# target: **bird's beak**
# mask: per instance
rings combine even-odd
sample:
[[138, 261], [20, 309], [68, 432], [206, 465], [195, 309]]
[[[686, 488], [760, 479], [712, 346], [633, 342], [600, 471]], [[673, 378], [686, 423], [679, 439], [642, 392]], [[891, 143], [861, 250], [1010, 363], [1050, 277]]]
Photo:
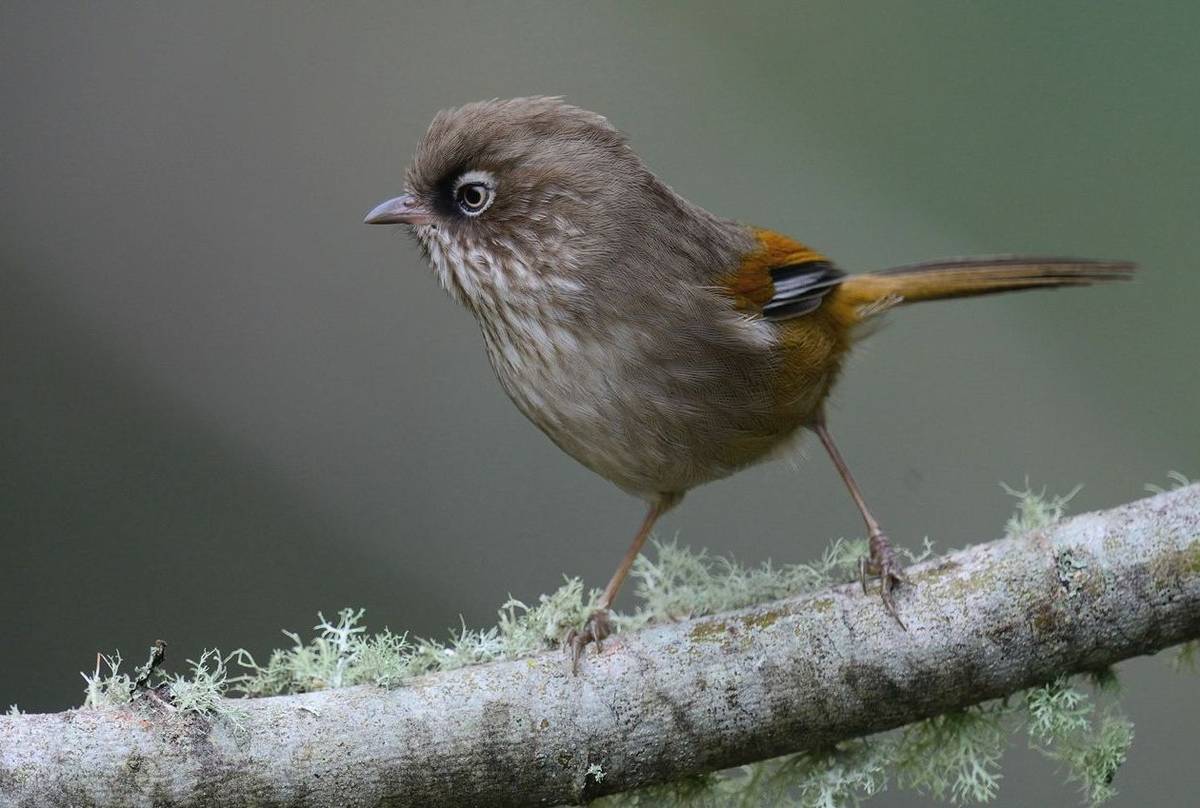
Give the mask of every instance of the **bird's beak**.
[[419, 225], [432, 223], [432, 213], [420, 204], [412, 194], [405, 194], [386, 201], [377, 206], [368, 213], [364, 220], [365, 224], [400, 224]]

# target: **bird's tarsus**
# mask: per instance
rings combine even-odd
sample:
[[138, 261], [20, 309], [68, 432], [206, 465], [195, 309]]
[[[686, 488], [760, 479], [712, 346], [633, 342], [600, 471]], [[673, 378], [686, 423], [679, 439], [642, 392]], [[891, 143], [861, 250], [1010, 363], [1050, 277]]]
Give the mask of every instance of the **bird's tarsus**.
[[612, 629], [608, 609], [598, 609], [590, 615], [582, 628], [577, 630], [571, 630], [564, 639], [563, 643], [564, 651], [570, 656], [573, 675], [578, 673], [579, 661], [587, 645], [594, 642], [598, 653], [603, 650], [603, 640], [612, 634]]
[[873, 532], [869, 539], [869, 555], [859, 559], [860, 580], [864, 593], [868, 592], [867, 577], [878, 577], [880, 582], [880, 596], [886, 610], [894, 618], [901, 628], [907, 630], [897, 611], [893, 594], [896, 587], [901, 583], [908, 584], [909, 579], [898, 559], [886, 535], [881, 532]]

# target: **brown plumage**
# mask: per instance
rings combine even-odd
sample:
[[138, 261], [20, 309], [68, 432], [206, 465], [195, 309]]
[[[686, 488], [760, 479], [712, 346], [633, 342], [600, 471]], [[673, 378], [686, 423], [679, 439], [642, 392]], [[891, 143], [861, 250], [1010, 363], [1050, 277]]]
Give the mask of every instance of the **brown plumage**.
[[824, 424], [823, 404], [865, 322], [892, 308], [912, 302], [1044, 287], [1079, 285], [1128, 278], [1132, 264], [1073, 259], [1004, 257], [945, 261], [848, 276], [820, 253], [785, 236], [715, 216], [681, 198], [654, 176], [605, 118], [552, 98], [480, 102], [438, 114], [420, 144], [407, 176], [408, 192], [373, 209], [366, 222], [408, 224], [445, 288], [477, 316], [488, 356], [504, 389], [522, 412], [577, 461], [650, 503], [646, 519], [587, 625], [569, 642], [575, 661], [586, 643], [607, 635], [607, 609], [657, 518], [692, 488], [769, 457], [804, 427], [818, 434], [866, 521], [871, 551], [861, 571], [880, 577], [884, 605], [896, 616], [892, 590], [904, 575]]

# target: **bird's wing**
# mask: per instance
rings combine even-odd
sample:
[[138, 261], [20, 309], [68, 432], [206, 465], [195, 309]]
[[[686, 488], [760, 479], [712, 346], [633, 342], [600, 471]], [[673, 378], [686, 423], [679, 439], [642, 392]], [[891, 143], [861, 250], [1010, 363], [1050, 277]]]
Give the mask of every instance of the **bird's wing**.
[[814, 260], [802, 263], [770, 268], [768, 272], [775, 292], [763, 307], [762, 314], [765, 319], [776, 321], [789, 319], [807, 314], [820, 306], [826, 294], [842, 282], [845, 273], [825, 261]]
[[740, 309], [772, 321], [781, 321], [800, 317], [817, 309], [828, 294], [843, 281], [845, 274], [823, 256], [810, 248], [783, 235], [767, 230], [754, 230], [759, 248], [745, 256], [736, 270], [723, 281]]

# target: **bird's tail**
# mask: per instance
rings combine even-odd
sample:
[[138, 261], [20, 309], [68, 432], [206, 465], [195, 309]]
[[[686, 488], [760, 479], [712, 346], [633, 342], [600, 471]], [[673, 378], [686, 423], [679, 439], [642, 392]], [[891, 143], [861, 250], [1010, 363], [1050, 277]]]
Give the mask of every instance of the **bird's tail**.
[[1084, 285], [1130, 279], [1135, 269], [1133, 263], [1056, 257], [997, 256], [993, 257], [953, 259], [912, 265], [846, 277], [838, 289], [839, 306], [857, 321], [897, 305], [920, 301], [982, 295], [1029, 289]]

